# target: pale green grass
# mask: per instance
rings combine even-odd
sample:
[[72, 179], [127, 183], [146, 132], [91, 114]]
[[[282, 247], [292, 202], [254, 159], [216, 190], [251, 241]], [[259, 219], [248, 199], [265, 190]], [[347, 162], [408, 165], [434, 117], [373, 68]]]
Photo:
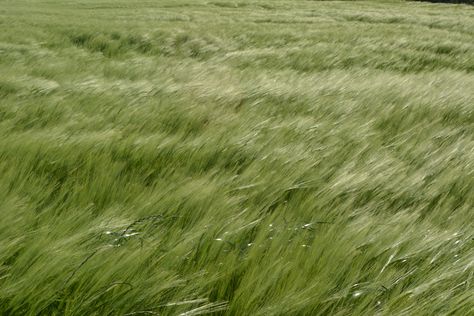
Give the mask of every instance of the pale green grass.
[[187, 0], [165, 1], [126, 0], [12, 1], [0, 0], [0, 315], [17, 315], [474, 315], [473, 275], [474, 271], [474, 12], [473, 6], [399, 2], [303, 1], [211, 1]]

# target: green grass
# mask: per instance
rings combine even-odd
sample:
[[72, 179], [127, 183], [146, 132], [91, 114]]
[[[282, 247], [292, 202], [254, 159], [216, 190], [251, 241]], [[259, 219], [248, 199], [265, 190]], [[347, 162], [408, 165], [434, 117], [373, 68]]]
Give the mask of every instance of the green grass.
[[473, 315], [474, 311], [474, 12], [473, 6], [406, 2], [383, 2], [260, 0], [222, 1], [180, 0], [126, 0], [0, 1], [0, 315]]

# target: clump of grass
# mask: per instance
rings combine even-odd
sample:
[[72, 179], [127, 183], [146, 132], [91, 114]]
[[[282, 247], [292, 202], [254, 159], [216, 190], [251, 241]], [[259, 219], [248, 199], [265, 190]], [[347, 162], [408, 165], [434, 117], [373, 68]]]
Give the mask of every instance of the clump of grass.
[[18, 87], [14, 84], [10, 82], [6, 81], [2, 82], [0, 82], [0, 96], [2, 97], [6, 97], [10, 95], [13, 95], [19, 91]]

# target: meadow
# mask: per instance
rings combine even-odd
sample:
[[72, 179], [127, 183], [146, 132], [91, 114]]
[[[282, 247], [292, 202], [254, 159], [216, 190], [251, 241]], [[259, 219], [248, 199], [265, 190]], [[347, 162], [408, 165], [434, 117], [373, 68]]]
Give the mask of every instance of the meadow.
[[206, 0], [0, 0], [0, 315], [474, 315], [474, 6], [398, 1]]

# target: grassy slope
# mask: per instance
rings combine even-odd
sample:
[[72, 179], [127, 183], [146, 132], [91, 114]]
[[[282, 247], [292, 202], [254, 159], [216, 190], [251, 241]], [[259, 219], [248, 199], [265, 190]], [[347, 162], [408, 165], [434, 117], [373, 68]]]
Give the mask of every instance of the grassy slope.
[[473, 7], [419, 3], [276, 1], [88, 1], [0, 1], [0, 314], [131, 315], [223, 312], [232, 315], [373, 315], [474, 314], [473, 278], [474, 270], [473, 210], [474, 166], [474, 12]]

